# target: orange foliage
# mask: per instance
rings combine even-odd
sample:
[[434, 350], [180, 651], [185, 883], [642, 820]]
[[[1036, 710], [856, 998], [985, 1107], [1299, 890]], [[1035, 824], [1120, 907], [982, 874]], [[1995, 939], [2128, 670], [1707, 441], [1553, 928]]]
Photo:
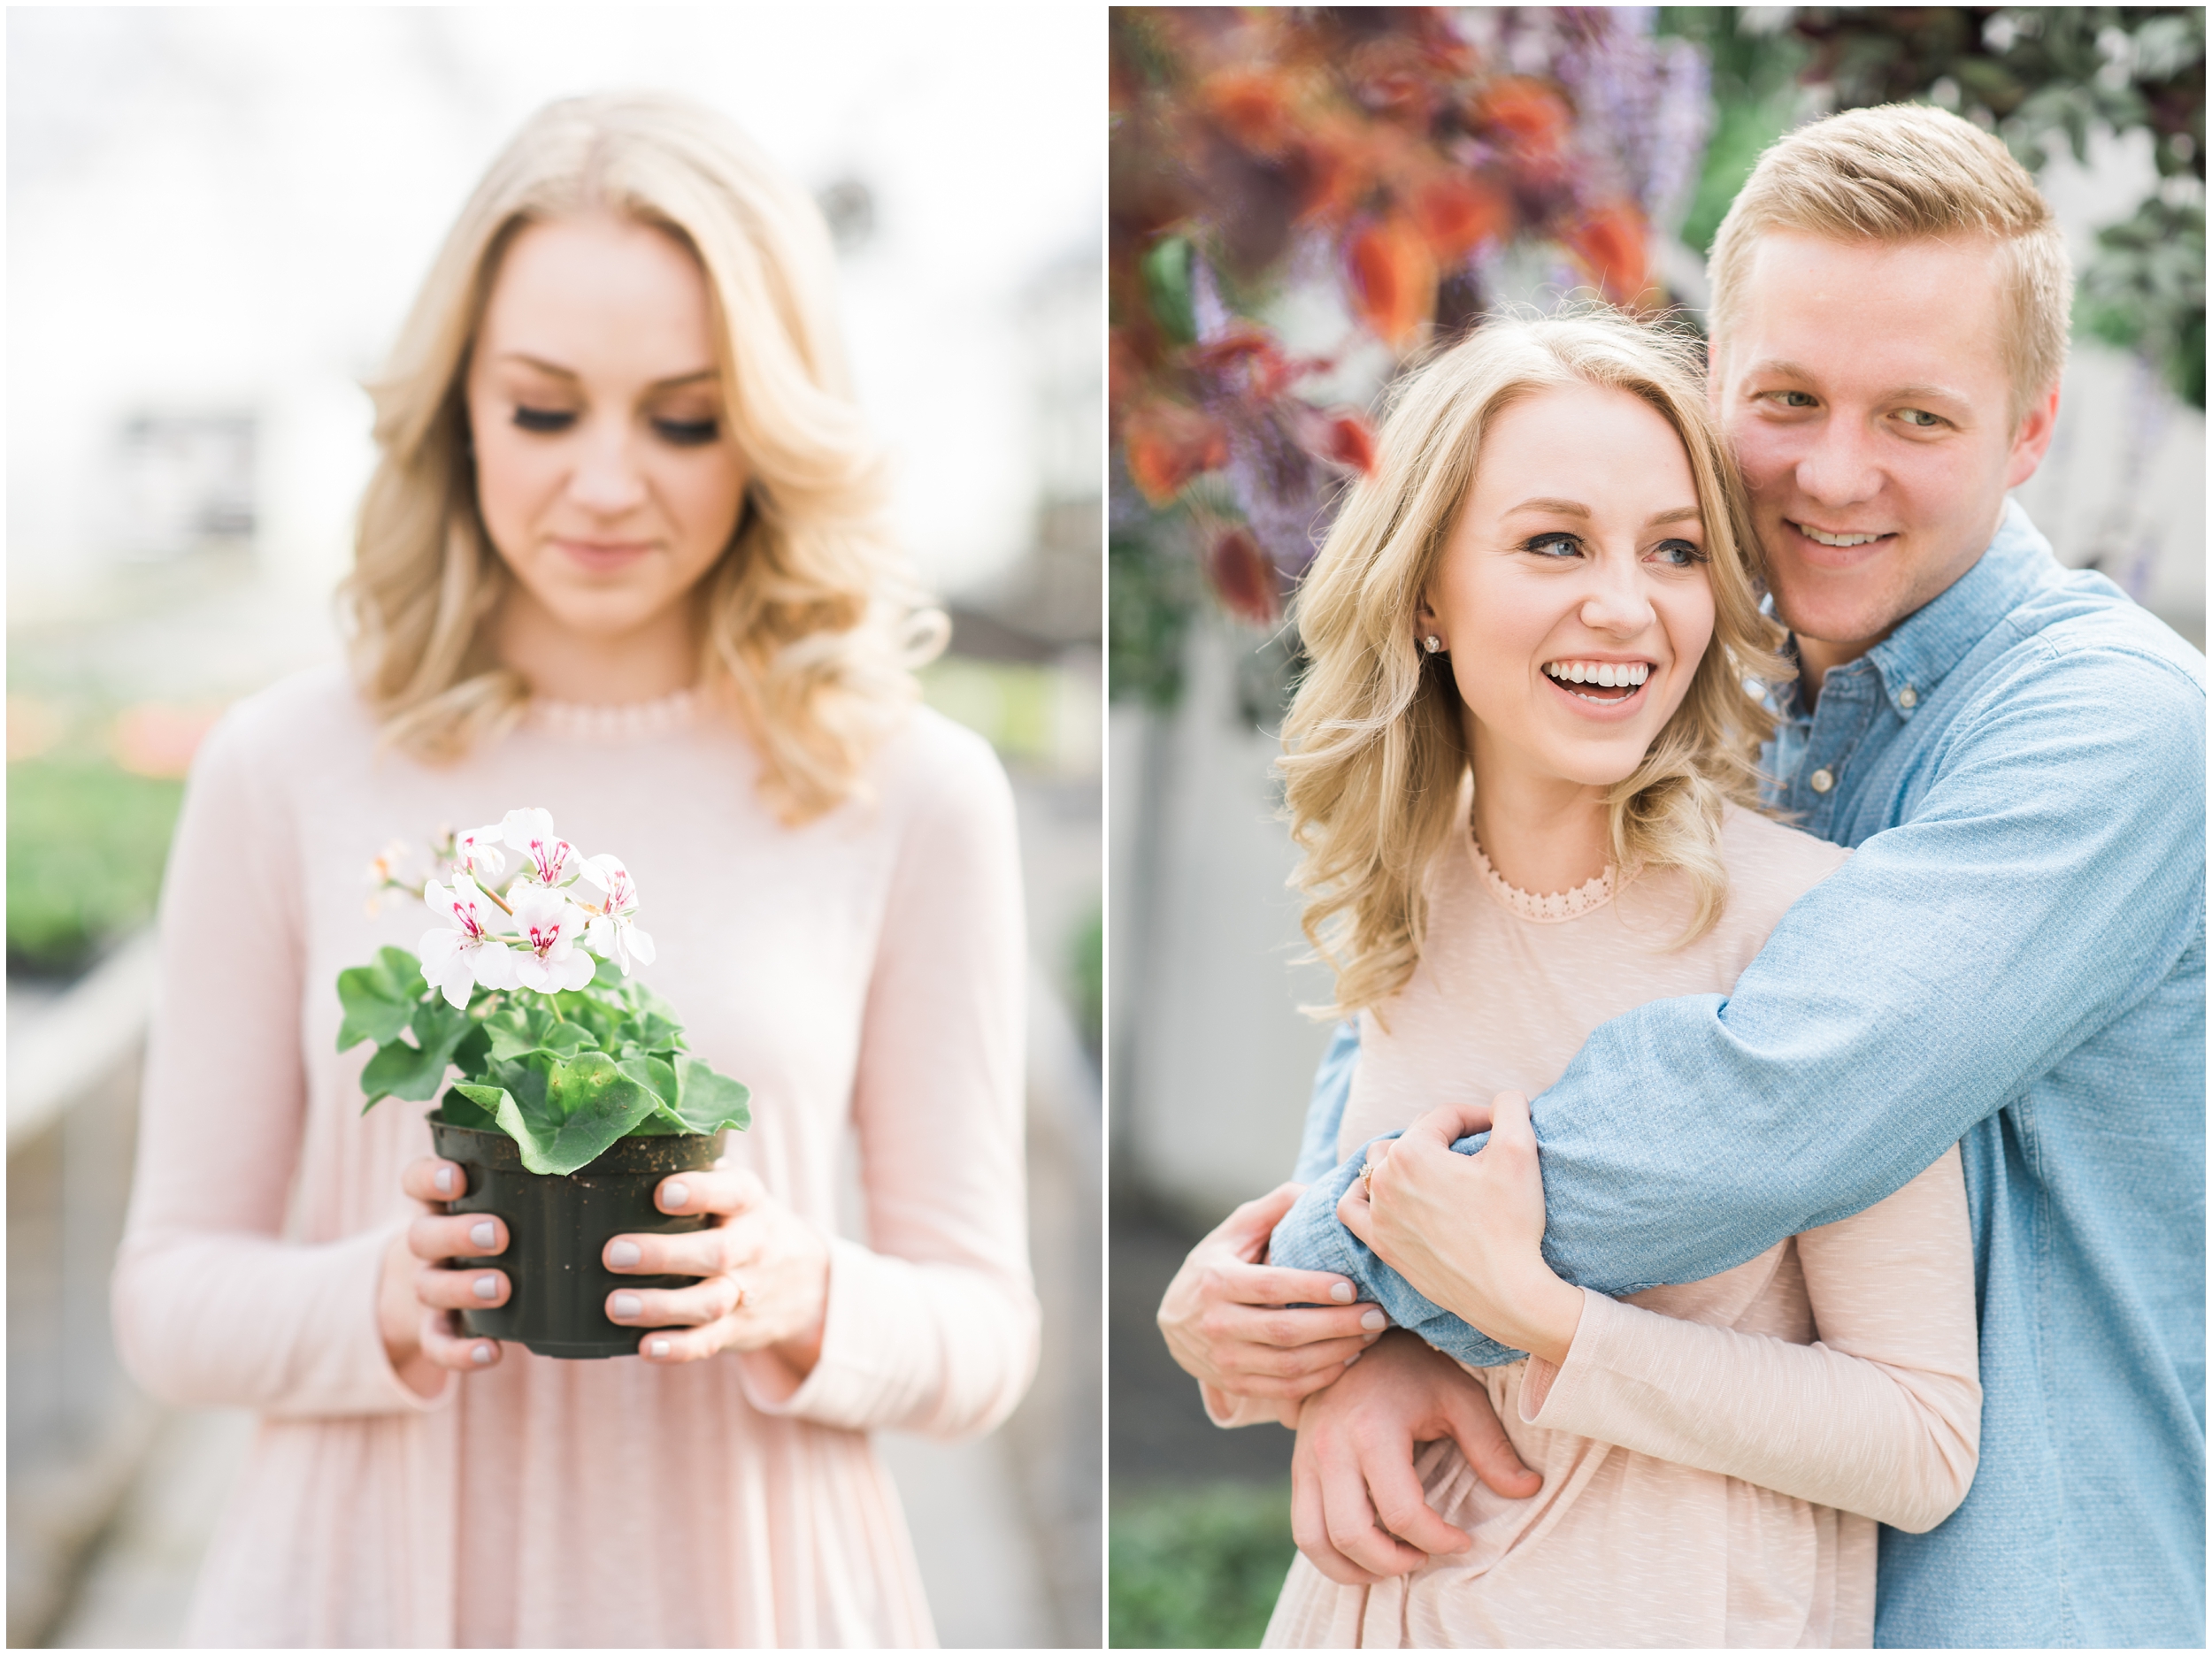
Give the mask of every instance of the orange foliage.
[[1551, 86], [1526, 77], [1508, 77], [1493, 82], [1478, 98], [1472, 114], [1476, 125], [1500, 130], [1525, 149], [1540, 151], [1558, 149], [1566, 140], [1572, 119], [1565, 102]]
[[1564, 233], [1563, 242], [1615, 303], [1626, 304], [1640, 296], [1649, 285], [1647, 227], [1642, 215], [1633, 204], [1619, 200], [1599, 209]]
[[1125, 421], [1122, 433], [1130, 478], [1148, 502], [1156, 508], [1167, 505], [1194, 477], [1227, 463], [1227, 435], [1218, 422], [1193, 409], [1162, 401], [1151, 401], [1133, 410]]
[[1256, 625], [1271, 625], [1279, 614], [1279, 596], [1274, 568], [1248, 529], [1240, 527], [1225, 531], [1216, 539], [1207, 555], [1207, 570], [1217, 595], [1231, 612]]
[[1412, 214], [1440, 264], [1452, 264], [1481, 242], [1509, 234], [1512, 219], [1511, 207], [1504, 196], [1486, 183], [1465, 175], [1445, 172], [1430, 179], [1414, 194]]
[[1230, 66], [1208, 76], [1200, 89], [1203, 103], [1221, 128], [1246, 149], [1271, 159], [1280, 158], [1298, 134], [1291, 88], [1285, 76], [1262, 68]]
[[1402, 349], [1434, 313], [1439, 270], [1426, 237], [1408, 219], [1394, 218], [1368, 225], [1351, 236], [1347, 249], [1354, 308], [1360, 319], [1378, 336], [1394, 349]]

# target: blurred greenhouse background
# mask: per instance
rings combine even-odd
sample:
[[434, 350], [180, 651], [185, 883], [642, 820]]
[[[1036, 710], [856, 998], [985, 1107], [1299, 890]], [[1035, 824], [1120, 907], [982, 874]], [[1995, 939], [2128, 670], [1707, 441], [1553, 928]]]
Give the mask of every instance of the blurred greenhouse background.
[[556, 96], [639, 85], [685, 92], [724, 108], [818, 195], [840, 245], [849, 346], [863, 401], [899, 456], [897, 523], [955, 620], [953, 651], [928, 673], [928, 698], [995, 740], [1016, 782], [1033, 963], [1030, 1121], [1033, 1242], [1048, 1324], [1039, 1383], [1004, 1431], [957, 1448], [887, 1438], [944, 1641], [986, 1645], [1094, 1644], [1099, 1633], [1101, 757], [1101, 326], [1099, 16], [1051, 8], [13, 9], [7, 19], [10, 387], [8, 535], [9, 1643], [173, 1644], [195, 1566], [251, 1421], [227, 1414], [163, 1414], [130, 1389], [108, 1344], [105, 1284], [128, 1180], [138, 1057], [152, 985], [146, 930], [191, 752], [224, 705], [287, 671], [337, 655], [330, 595], [350, 555], [350, 517], [373, 456], [364, 392], [442, 234], [484, 165], [529, 111]]
[[1579, 288], [1701, 322], [1709, 241], [1761, 149], [1801, 122], [1837, 108], [1920, 99], [1993, 127], [2034, 172], [2065, 226], [2081, 284], [2074, 348], [2053, 450], [2019, 496], [2068, 563], [2099, 568], [2200, 648], [2204, 640], [2203, 16], [2200, 8], [1503, 8], [1271, 11], [1117, 10], [1111, 27], [1108, 281], [1113, 445], [1109, 474], [1110, 848], [1110, 1633], [1116, 1644], [1256, 1644], [1289, 1558], [1286, 1431], [1215, 1431], [1152, 1324], [1160, 1293], [1189, 1245], [1231, 1208], [1287, 1176], [1325, 1030], [1296, 1009], [1327, 994], [1302, 954], [1271, 765], [1281, 706], [1297, 663], [1283, 608], [1371, 434], [1367, 411], [1411, 350], [1504, 304], [1548, 304]]

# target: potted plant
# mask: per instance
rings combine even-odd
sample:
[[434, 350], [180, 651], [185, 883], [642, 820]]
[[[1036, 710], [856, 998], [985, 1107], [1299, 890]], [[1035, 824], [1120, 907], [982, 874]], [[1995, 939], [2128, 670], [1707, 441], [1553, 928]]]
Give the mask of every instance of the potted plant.
[[[516, 1341], [541, 1355], [584, 1359], [635, 1353], [638, 1335], [605, 1317], [604, 1299], [616, 1287], [682, 1287], [693, 1277], [612, 1276], [600, 1262], [604, 1244], [617, 1233], [684, 1233], [708, 1221], [661, 1214], [653, 1196], [663, 1176], [713, 1164], [723, 1131], [749, 1125], [748, 1090], [688, 1054], [674, 1009], [630, 973], [655, 957], [650, 937], [635, 924], [636, 886], [616, 856], [587, 857], [556, 834], [548, 811], [511, 810], [500, 824], [450, 837], [436, 849], [442, 872], [420, 885], [421, 899], [444, 923], [424, 934], [418, 954], [387, 946], [372, 963], [341, 972], [339, 1051], [376, 1043], [362, 1077], [365, 1111], [386, 1097], [426, 1101], [446, 1088], [429, 1120], [438, 1154], [467, 1168], [468, 1190], [446, 1210], [496, 1214], [508, 1226], [506, 1304], [460, 1313], [468, 1334]], [[380, 888], [405, 890], [388, 852], [372, 869]], [[502, 893], [510, 851], [519, 864]]]

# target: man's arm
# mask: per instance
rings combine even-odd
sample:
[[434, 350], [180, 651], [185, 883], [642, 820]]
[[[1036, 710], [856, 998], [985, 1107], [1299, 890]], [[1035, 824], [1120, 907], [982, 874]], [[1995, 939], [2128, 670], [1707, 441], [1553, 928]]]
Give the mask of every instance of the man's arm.
[[[1717, 1275], [1786, 1236], [1842, 1220], [1886, 1197], [2126, 1008], [2183, 954], [2202, 921], [2203, 691], [2171, 663], [2115, 649], [2028, 652], [1950, 733], [1935, 780], [1909, 822], [1875, 836], [1788, 912], [1731, 994], [1656, 1000], [1602, 1025], [1533, 1108], [1548, 1210], [1545, 1254], [1564, 1277], [1609, 1296]], [[1465, 1361], [1491, 1365], [1514, 1355], [1428, 1303], [1341, 1227], [1333, 1211], [1357, 1161], [1311, 1186], [1274, 1233], [1277, 1262], [1348, 1275], [1397, 1322]]]

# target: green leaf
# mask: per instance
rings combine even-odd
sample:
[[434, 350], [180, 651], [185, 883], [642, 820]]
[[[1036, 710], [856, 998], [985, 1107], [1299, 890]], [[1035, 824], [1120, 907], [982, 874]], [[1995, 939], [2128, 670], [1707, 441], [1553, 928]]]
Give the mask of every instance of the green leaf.
[[675, 1066], [680, 1089], [675, 1112], [687, 1122], [687, 1130], [710, 1135], [726, 1128], [741, 1130], [749, 1127], [749, 1090], [741, 1084], [718, 1074], [702, 1060], [686, 1054]]
[[[465, 1094], [464, 1088], [469, 1084], [462, 1083], [448, 1089], [440, 1101], [439, 1107], [443, 1117], [450, 1124], [480, 1130], [494, 1131], [500, 1130], [495, 1115]], [[475, 1087], [477, 1091], [497, 1092], [497, 1088]]]
[[344, 1015], [337, 1038], [336, 1049], [342, 1053], [367, 1039], [386, 1046], [408, 1027], [426, 985], [418, 958], [403, 949], [388, 946], [380, 949], [373, 963], [341, 971], [336, 985]]
[[544, 1077], [544, 1086], [534, 1098], [527, 1087], [520, 1098], [506, 1088], [464, 1084], [454, 1088], [494, 1115], [499, 1126], [516, 1141], [525, 1166], [534, 1172], [562, 1176], [588, 1164], [660, 1105], [653, 1091], [619, 1070], [603, 1053], [587, 1052], [572, 1062], [550, 1061], [543, 1054], [524, 1069]]
[[413, 1009], [411, 1028], [417, 1045], [396, 1038], [382, 1045], [363, 1070], [364, 1113], [388, 1094], [409, 1100], [426, 1100], [434, 1096], [462, 1046], [481, 1032], [481, 1026], [438, 994]]

